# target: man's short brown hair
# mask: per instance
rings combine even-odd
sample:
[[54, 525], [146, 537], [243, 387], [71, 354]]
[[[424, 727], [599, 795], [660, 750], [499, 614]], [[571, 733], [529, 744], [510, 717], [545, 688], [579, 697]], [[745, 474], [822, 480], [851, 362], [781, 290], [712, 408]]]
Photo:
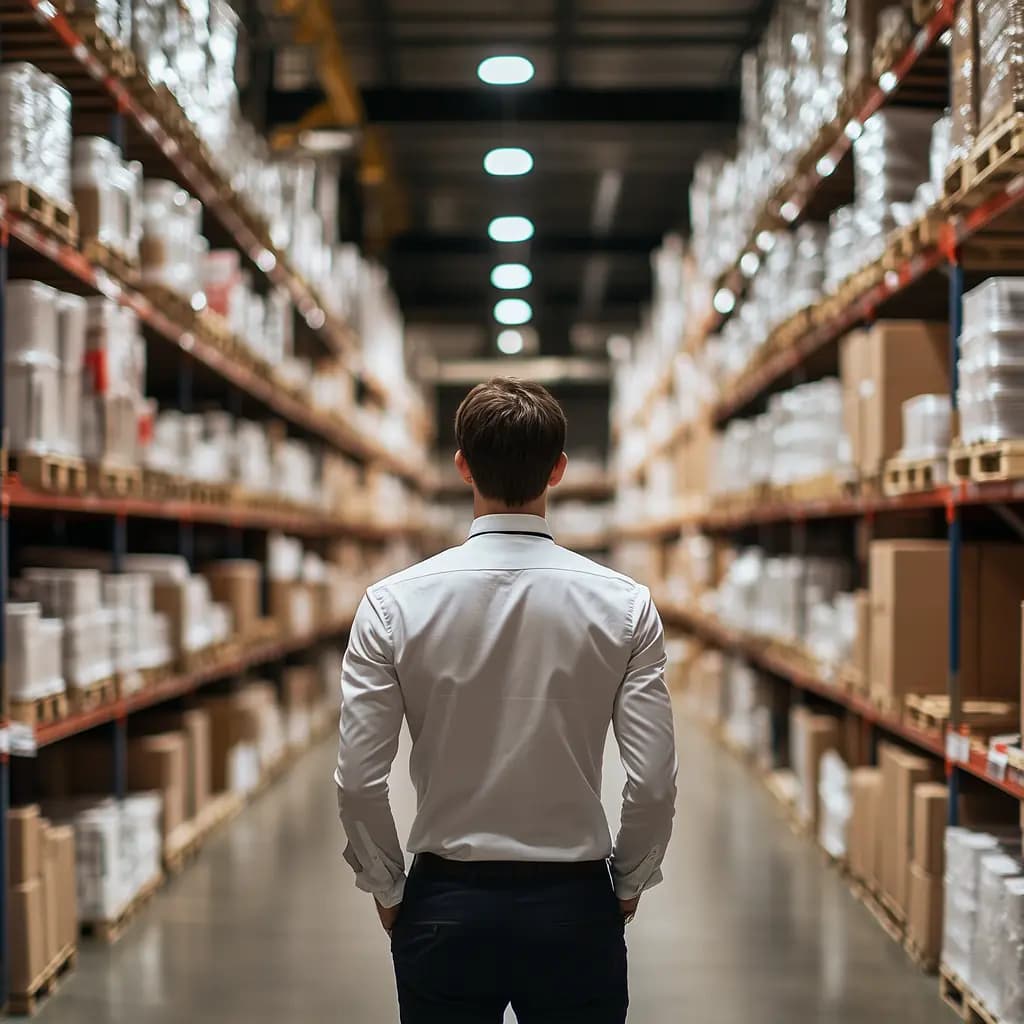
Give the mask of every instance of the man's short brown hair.
[[566, 430], [566, 417], [561, 407], [548, 390], [538, 384], [511, 378], [496, 378], [475, 387], [462, 402], [456, 414], [455, 429], [457, 442], [469, 466], [476, 487], [481, 495], [513, 507], [526, 504], [542, 494], [564, 449]]

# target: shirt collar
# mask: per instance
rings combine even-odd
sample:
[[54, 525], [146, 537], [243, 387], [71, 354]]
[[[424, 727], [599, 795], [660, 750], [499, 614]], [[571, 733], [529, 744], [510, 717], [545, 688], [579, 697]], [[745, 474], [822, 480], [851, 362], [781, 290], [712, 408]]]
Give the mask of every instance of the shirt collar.
[[545, 518], [538, 516], [522, 514], [493, 514], [478, 517], [473, 522], [469, 532], [470, 538], [483, 534], [493, 533], [524, 534], [538, 535], [553, 540], [553, 534]]

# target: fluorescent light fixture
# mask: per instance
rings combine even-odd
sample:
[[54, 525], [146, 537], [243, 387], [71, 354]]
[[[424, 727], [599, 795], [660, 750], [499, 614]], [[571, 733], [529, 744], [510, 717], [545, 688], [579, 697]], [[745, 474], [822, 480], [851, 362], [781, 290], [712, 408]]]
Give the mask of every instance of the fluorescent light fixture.
[[783, 218], [788, 222], [793, 222], [797, 217], [800, 211], [798, 206], [793, 201], [786, 201], [782, 206], [780, 212]]
[[736, 298], [733, 292], [727, 288], [721, 288], [715, 294], [713, 300], [713, 306], [718, 313], [724, 316], [732, 312], [736, 304]]
[[771, 252], [775, 245], [775, 236], [770, 230], [761, 230], [756, 237], [756, 245], [762, 252], [766, 253]]
[[277, 262], [274, 253], [267, 249], [262, 249], [256, 257], [256, 261], [257, 265], [261, 271], [268, 273], [274, 270]]
[[855, 141], [860, 138], [864, 131], [863, 123], [855, 119], [847, 123], [844, 130], [846, 135], [850, 140]]
[[836, 170], [836, 164], [831, 155], [825, 155], [818, 160], [816, 166], [817, 173], [823, 178], [829, 177]]
[[487, 173], [493, 176], [521, 176], [529, 173], [534, 168], [534, 161], [531, 153], [524, 149], [518, 147], [495, 148], [487, 153], [484, 159], [484, 168]]
[[499, 351], [506, 355], [516, 355], [522, 352], [524, 348], [524, 338], [520, 331], [512, 329], [507, 329], [502, 331], [498, 334], [496, 343]]
[[878, 84], [880, 89], [887, 94], [892, 92], [900, 82], [895, 72], [891, 70], [887, 70], [879, 77]]
[[532, 306], [523, 299], [513, 298], [501, 299], [495, 304], [494, 311], [495, 320], [501, 324], [514, 326], [528, 323], [532, 318]]
[[534, 223], [528, 218], [520, 216], [501, 216], [493, 219], [490, 223], [488, 230], [489, 237], [496, 242], [503, 242], [514, 243], [527, 241], [534, 236]]
[[504, 290], [516, 290], [528, 287], [532, 282], [532, 272], [526, 265], [518, 263], [507, 263], [495, 266], [491, 273], [491, 283], [496, 288]]
[[190, 301], [191, 308], [196, 312], [199, 312], [206, 308], [207, 303], [207, 299], [204, 292], [200, 291], [197, 291], [192, 294]]
[[478, 77], [486, 84], [500, 86], [506, 86], [523, 84], [531, 80], [534, 75], [534, 67], [531, 61], [524, 57], [515, 55], [501, 55], [487, 58], [480, 63], [477, 70]]
[[756, 274], [760, 266], [760, 259], [756, 252], [748, 251], [742, 255], [740, 262], [740, 268], [742, 273], [747, 277], [751, 277]]

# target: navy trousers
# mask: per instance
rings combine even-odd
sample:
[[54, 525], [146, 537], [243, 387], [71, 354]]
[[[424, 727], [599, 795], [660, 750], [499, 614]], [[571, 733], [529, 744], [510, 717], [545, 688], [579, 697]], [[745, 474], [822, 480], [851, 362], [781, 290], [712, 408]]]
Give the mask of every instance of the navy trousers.
[[605, 864], [545, 865], [486, 863], [458, 864], [421, 854], [410, 872], [401, 911], [391, 936], [402, 1024], [501, 1024], [506, 1007], [511, 1003], [520, 1024], [625, 1024], [628, 1003], [627, 966], [623, 920]]

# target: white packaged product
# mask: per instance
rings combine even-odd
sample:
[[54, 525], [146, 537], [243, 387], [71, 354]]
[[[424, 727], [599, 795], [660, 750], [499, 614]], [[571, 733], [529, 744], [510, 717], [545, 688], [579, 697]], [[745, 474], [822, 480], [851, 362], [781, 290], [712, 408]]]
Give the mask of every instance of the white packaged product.
[[970, 975], [975, 992], [994, 1015], [1002, 1019], [1002, 979], [1000, 975], [1002, 964], [1001, 952], [1005, 941], [1006, 906], [1006, 880], [1020, 877], [1024, 872], [1019, 859], [1000, 853], [983, 856], [980, 864], [978, 894], [978, 908], [975, 923], [975, 934], [972, 946], [972, 960]]
[[79, 231], [82, 239], [93, 239], [122, 255], [133, 259], [137, 256], [139, 212], [136, 208], [139, 201], [138, 169], [133, 164], [126, 164], [117, 146], [105, 137], [81, 136], [73, 141], [73, 180], [75, 204], [79, 215]]
[[6, 285], [4, 317], [5, 337], [5, 358], [9, 361], [13, 358], [26, 354], [40, 354], [59, 357], [59, 309], [55, 300], [59, 294], [56, 289], [37, 281], [27, 280], [12, 280]]
[[951, 440], [951, 425], [952, 411], [949, 395], [917, 395], [902, 405], [903, 437], [902, 457], [908, 459], [933, 459], [946, 456]]
[[1005, 1024], [1024, 1024], [1024, 878], [1013, 878], [1005, 881], [1005, 933], [1000, 955], [1000, 968], [999, 973], [1001, 980], [999, 1004]]
[[847, 849], [847, 832], [852, 812], [852, 800], [850, 784], [850, 769], [836, 751], [830, 750], [823, 754], [820, 764], [818, 786], [819, 805], [820, 809], [818, 838], [821, 845], [831, 856], [840, 859], [845, 858]]

